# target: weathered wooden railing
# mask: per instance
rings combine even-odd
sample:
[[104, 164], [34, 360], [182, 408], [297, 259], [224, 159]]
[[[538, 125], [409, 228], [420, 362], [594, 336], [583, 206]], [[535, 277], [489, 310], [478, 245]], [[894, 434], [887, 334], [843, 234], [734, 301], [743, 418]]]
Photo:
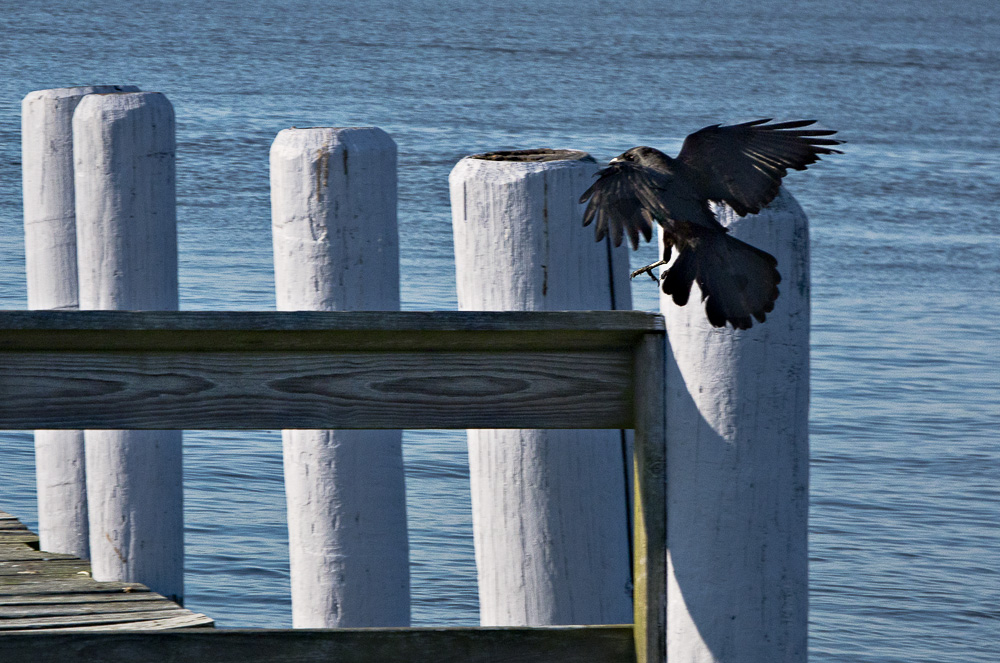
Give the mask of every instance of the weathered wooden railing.
[[635, 428], [634, 625], [527, 628], [432, 628], [300, 630], [236, 630], [67, 634], [11, 634], [0, 637], [0, 660], [176, 662], [185, 661], [407, 661], [474, 661], [657, 662], [665, 660], [666, 544], [664, 380], [664, 326], [661, 316], [638, 312], [481, 313], [329, 313], [307, 312], [265, 313], [0, 311], [0, 428], [235, 429], [286, 428]]

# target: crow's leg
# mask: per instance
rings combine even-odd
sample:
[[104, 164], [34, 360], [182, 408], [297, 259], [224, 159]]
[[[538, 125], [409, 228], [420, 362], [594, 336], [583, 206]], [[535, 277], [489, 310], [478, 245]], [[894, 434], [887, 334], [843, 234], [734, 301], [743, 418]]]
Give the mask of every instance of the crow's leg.
[[638, 275], [645, 273], [649, 274], [652, 280], [658, 281], [658, 278], [652, 274], [652, 270], [659, 266], [667, 264], [669, 260], [661, 260], [634, 271], [630, 275], [630, 279], [634, 279]]

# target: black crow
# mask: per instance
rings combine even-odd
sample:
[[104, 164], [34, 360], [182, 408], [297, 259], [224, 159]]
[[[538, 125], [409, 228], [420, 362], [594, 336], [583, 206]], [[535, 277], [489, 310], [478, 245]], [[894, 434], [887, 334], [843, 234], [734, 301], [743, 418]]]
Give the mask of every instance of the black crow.
[[721, 328], [728, 322], [736, 329], [750, 329], [753, 317], [762, 322], [775, 305], [780, 278], [775, 257], [728, 235], [711, 210], [710, 201], [727, 203], [739, 216], [758, 212], [773, 200], [788, 169], [803, 170], [823, 155], [842, 153], [831, 147], [843, 141], [823, 137], [837, 133], [831, 130], [803, 129], [816, 123], [813, 119], [770, 124], [769, 118], [728, 126], [712, 125], [687, 136], [676, 159], [650, 147], [634, 147], [615, 158], [596, 175], [600, 178], [581, 196], [580, 203], [589, 201], [582, 220], [585, 227], [596, 220], [596, 240], [601, 241], [609, 232], [616, 247], [627, 233], [633, 249], [638, 247], [640, 234], [649, 242], [655, 221], [663, 227], [664, 249], [662, 260], [632, 273], [632, 277], [669, 262], [671, 246], [679, 256], [662, 277], [662, 288], [680, 307], [688, 302], [692, 282], [698, 282], [710, 324]]

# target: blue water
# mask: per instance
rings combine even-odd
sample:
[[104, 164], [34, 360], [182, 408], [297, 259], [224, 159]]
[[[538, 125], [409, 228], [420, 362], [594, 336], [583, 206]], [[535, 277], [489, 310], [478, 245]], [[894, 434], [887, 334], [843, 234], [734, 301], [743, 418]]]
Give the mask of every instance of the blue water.
[[[845, 2], [628, 2], [509, 0], [503, 3], [413, 0], [406, 3], [232, 0], [125, 3], [91, 0], [3, 1], [0, 23], [0, 308], [25, 308], [19, 167], [19, 103], [29, 90], [78, 84], [132, 83], [168, 94], [177, 112], [181, 300], [183, 309], [273, 309], [267, 155], [276, 131], [294, 125], [379, 125], [398, 142], [404, 309], [456, 308], [446, 175], [459, 157], [488, 149], [544, 146], [581, 148], [603, 160], [636, 143], [675, 151], [685, 134], [706, 124], [759, 117], [817, 117], [848, 141], [847, 154], [789, 178], [789, 188], [811, 216], [813, 247], [811, 594], [811, 653], [813, 661], [991, 663], [1000, 660], [1000, 295], [1000, 5], [994, 0]], [[187, 605], [230, 626], [289, 626], [290, 608], [279, 435], [273, 432], [228, 434], [190, 432], [186, 436]], [[415, 432], [405, 435], [415, 623], [475, 624], [477, 614], [464, 436], [461, 432]], [[34, 525], [33, 466], [29, 433], [9, 433], [0, 438], [0, 505]], [[638, 281], [633, 288], [637, 308], [656, 308], [654, 288]], [[653, 258], [649, 248], [634, 256], [637, 265]]]

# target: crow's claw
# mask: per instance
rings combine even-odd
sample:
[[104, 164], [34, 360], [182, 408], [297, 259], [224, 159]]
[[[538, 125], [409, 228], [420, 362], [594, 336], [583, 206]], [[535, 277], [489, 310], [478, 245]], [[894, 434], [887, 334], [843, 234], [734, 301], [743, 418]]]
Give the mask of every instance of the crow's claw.
[[634, 271], [630, 275], [630, 279], [634, 279], [638, 275], [645, 273], [649, 274], [650, 278], [655, 281], [659, 280], [656, 276], [652, 274], [652, 270], [659, 266], [667, 264], [667, 260], [661, 260]]

